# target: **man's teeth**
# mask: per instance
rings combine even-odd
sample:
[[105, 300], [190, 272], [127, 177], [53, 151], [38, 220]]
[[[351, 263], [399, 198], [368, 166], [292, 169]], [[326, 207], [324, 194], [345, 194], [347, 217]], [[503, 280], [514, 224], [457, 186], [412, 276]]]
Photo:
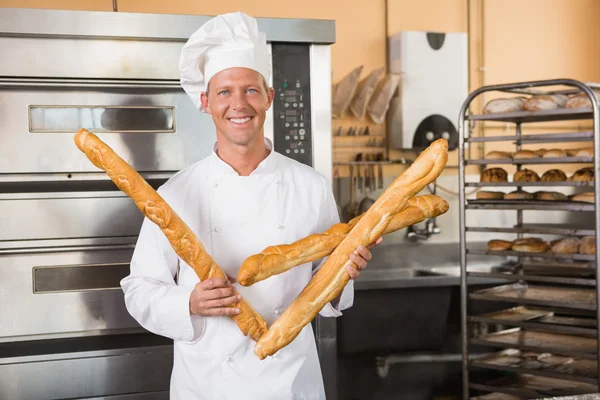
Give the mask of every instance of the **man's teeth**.
[[231, 118], [230, 121], [234, 122], [232, 123], [241, 124], [247, 122], [252, 118], [248, 117], [245, 117], [247, 118]]

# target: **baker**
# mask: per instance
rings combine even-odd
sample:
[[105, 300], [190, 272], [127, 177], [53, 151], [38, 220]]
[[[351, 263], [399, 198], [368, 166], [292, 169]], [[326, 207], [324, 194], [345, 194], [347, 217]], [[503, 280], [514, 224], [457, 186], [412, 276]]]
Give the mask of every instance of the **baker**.
[[[315, 170], [273, 151], [273, 144], [264, 137], [264, 122], [275, 92], [267, 85], [271, 72], [271, 60], [264, 33], [260, 32], [255, 19], [239, 12], [214, 17], [192, 35], [183, 48], [180, 59], [181, 85], [199, 110], [212, 116], [217, 138], [212, 155], [178, 172], [157, 191], [197, 235], [213, 258], [228, 276], [235, 277], [242, 261], [272, 244], [290, 243], [314, 233], [323, 232], [339, 221], [336, 204], [327, 180]], [[131, 262], [131, 274], [121, 281], [128, 311], [147, 330], [174, 340], [174, 363], [171, 381], [171, 400], [216, 399], [253, 400], [326, 399], [312, 328], [308, 324], [294, 341], [273, 356], [261, 361], [253, 352], [255, 342], [243, 335], [228, 315], [240, 311], [232, 306], [241, 294], [270, 325], [301, 292], [324, 260], [307, 263], [248, 287], [239, 286], [233, 277], [228, 280], [212, 278], [200, 282], [193, 270], [178, 257], [159, 228], [146, 218], [143, 223]], [[352, 279], [339, 296], [320, 311], [322, 317], [337, 317], [354, 303]], [[371, 258], [370, 249], [361, 246], [349, 259], [347, 270], [351, 278], [356, 278]]]

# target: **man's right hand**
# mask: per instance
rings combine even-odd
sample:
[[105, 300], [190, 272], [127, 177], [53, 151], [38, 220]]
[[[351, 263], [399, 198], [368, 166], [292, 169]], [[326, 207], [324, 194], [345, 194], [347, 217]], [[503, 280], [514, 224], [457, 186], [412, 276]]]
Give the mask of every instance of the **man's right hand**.
[[197, 284], [191, 294], [190, 299], [190, 313], [195, 315], [212, 316], [233, 315], [237, 314], [241, 311], [235, 307], [231, 307], [231, 304], [239, 302], [242, 298], [237, 292], [234, 287], [227, 279], [221, 278], [210, 278]]

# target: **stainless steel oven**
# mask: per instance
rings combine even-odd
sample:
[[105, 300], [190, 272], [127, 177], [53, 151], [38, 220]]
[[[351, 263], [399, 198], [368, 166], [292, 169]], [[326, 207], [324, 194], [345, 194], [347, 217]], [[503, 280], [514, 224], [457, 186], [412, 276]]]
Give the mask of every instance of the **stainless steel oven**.
[[[0, 399], [35, 399], [78, 398], [129, 399], [167, 399], [172, 359], [172, 342], [143, 330], [127, 313], [118, 281], [128, 273], [131, 255], [143, 217], [132, 202], [75, 149], [73, 134], [83, 126], [98, 134], [153, 185], [158, 186], [177, 171], [210, 154], [216, 136], [210, 117], [197, 111], [179, 84], [178, 59], [183, 43], [210, 17], [198, 16], [38, 10], [0, 8], [0, 160]], [[273, 140], [276, 151], [314, 167], [331, 180], [331, 105], [330, 45], [335, 39], [334, 21], [287, 19], [258, 19], [272, 50], [274, 71], [271, 83], [278, 95], [267, 116], [266, 135]], [[315, 325], [328, 393], [335, 393], [335, 324], [319, 319]]]

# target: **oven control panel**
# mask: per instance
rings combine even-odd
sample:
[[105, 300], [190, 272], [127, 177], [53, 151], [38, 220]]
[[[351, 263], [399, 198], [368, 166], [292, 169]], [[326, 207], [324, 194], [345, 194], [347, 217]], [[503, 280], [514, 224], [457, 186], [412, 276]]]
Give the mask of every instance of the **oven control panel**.
[[276, 151], [309, 166], [313, 167], [312, 152], [311, 113], [310, 94], [310, 61], [309, 46], [302, 44], [288, 44], [272, 43], [273, 65], [273, 86], [275, 93], [273, 104], [274, 132], [274, 147]]

